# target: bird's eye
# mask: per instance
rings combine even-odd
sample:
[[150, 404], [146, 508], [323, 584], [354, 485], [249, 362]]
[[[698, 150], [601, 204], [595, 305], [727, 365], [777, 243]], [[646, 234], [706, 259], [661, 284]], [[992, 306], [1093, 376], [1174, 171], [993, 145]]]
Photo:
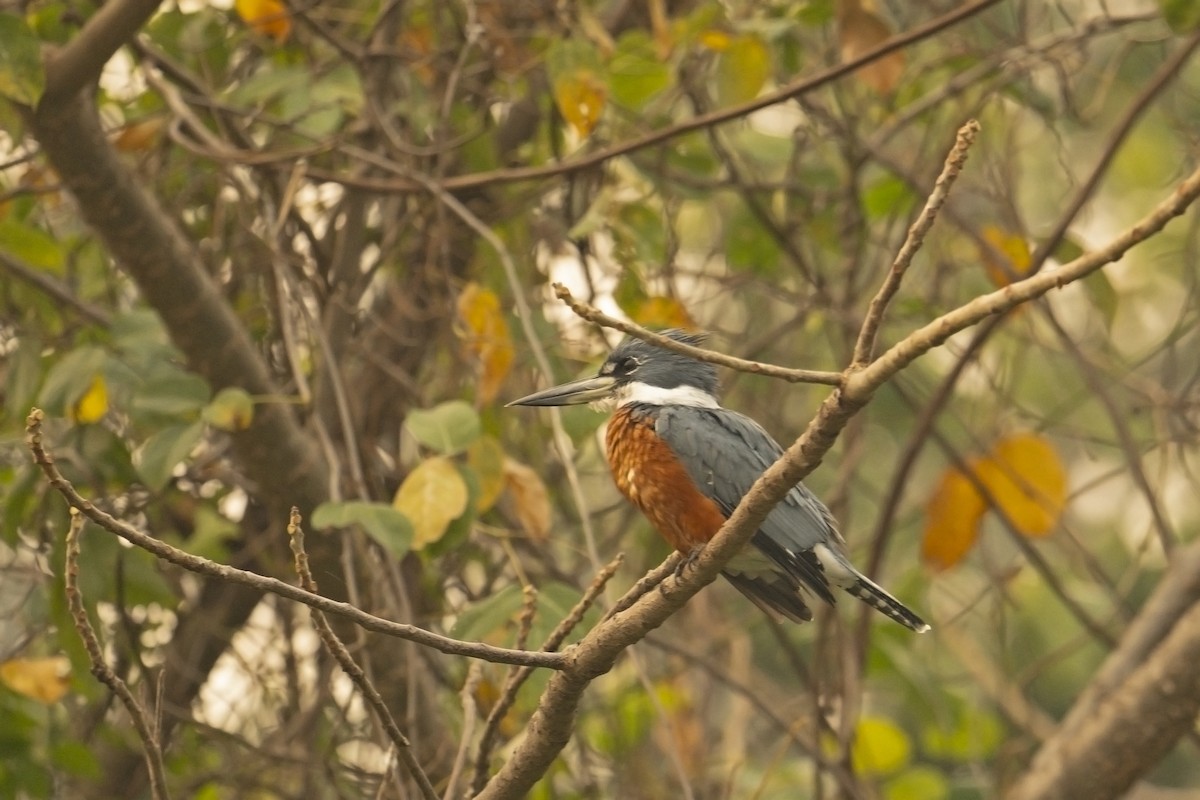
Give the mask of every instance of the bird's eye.
[[641, 363], [636, 357], [628, 356], [621, 360], [620, 365], [620, 370], [626, 374], [633, 373]]

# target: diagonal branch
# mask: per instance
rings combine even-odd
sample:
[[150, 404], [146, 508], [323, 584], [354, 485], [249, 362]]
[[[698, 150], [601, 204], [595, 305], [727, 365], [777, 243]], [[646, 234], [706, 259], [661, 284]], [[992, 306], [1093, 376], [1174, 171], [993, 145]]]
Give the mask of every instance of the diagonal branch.
[[98, 80], [104, 66], [120, 47], [125, 44], [152, 15], [162, 0], [108, 0], [90, 17], [81, 30], [70, 42], [47, 58], [45, 88], [40, 104], [46, 106], [68, 101]]
[[478, 797], [487, 800], [522, 797], [529, 792], [571, 738], [579, 701], [592, 680], [611, 669], [621, 652], [659, 626], [701, 588], [714, 580], [728, 561], [745, 546], [773, 508], [804, 477], [815, 468], [852, 416], [868, 403], [874, 392], [904, 367], [957, 332], [1081, 278], [1120, 258], [1127, 250], [1157, 233], [1173, 218], [1183, 213], [1200, 193], [1200, 169], [1196, 170], [1147, 216], [1099, 250], [1082, 256], [1054, 271], [1038, 274], [976, 299], [944, 315], [909, 335], [864, 369], [847, 372], [845, 383], [828, 396], [805, 431], [769, 469], [760, 477], [718, 533], [682, 576], [665, 580], [660, 591], [643, 594], [630, 608], [600, 623], [570, 652], [563, 670], [551, 676], [541, 701], [529, 723], [526, 736]]

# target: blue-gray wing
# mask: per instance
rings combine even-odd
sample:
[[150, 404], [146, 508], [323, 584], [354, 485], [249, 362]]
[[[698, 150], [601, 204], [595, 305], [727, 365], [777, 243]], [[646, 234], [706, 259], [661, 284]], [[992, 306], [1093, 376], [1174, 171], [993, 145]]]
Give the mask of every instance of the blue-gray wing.
[[[762, 427], [746, 416], [726, 409], [683, 406], [667, 406], [660, 409], [656, 421], [656, 434], [671, 448], [698, 487], [723, 510], [729, 516], [757, 479], [782, 453], [782, 449]], [[840, 538], [830, 511], [802, 484], [796, 487], [774, 508], [752, 540], [752, 544], [787, 574], [827, 602], [834, 602], [828, 581], [813, 548], [820, 543], [838, 550]], [[730, 576], [739, 589], [748, 590]]]

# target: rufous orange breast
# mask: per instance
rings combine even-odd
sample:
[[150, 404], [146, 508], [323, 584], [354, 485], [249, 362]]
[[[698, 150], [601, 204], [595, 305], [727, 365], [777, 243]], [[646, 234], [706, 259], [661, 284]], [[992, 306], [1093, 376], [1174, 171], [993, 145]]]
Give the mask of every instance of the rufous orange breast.
[[707, 543], [725, 521], [725, 516], [714, 502], [696, 489], [689, 475], [668, 446], [655, 433], [653, 416], [638, 412], [627, 406], [617, 410], [609, 423], [606, 435], [606, 448], [609, 465], [618, 488], [643, 513], [666, 540], [679, 552], [688, 553], [696, 547]]

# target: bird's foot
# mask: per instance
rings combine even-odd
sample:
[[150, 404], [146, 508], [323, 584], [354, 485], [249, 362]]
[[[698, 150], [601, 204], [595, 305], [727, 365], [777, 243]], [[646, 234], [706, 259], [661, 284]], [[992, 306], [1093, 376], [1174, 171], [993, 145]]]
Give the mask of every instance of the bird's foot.
[[[695, 563], [704, 548], [703, 544], [693, 546], [688, 552], [682, 554], [682, 558], [676, 564], [671, 574], [677, 581], [681, 579], [686, 571]], [[660, 593], [665, 596], [665, 590], [664, 583], [660, 582], [658, 586]]]

